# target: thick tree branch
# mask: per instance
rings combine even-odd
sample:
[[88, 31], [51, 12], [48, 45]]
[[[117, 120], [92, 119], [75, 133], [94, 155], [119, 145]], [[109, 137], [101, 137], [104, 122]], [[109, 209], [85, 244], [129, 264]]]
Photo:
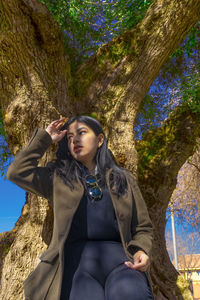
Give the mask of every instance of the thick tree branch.
[[77, 108], [80, 111], [90, 110], [96, 112], [103, 119], [109, 119], [111, 123], [117, 118], [125, 122], [128, 120], [133, 122], [137, 111], [144, 96], [164, 63], [169, 57], [184, 38], [191, 28], [198, 20], [200, 16], [200, 2], [195, 0], [185, 0], [181, 1], [177, 0], [156, 0], [149, 8], [142, 22], [134, 28], [103, 46], [86, 62], [78, 69], [72, 83], [76, 88], [74, 96], [76, 98]]
[[192, 165], [193, 166], [197, 169], [198, 172], [200, 172], [200, 167], [197, 165], [189, 161], [188, 160], [188, 164]]
[[35, 36], [38, 40], [39, 45], [40, 47], [45, 49], [48, 54], [50, 54], [63, 55], [64, 51], [61, 41], [62, 39], [62, 35], [60, 29], [58, 25], [48, 10], [45, 5], [41, 4], [40, 1], [36, 0], [20, 0], [19, 3], [24, 16], [27, 16], [32, 24], [35, 31]]
[[155, 199], [147, 197], [149, 206], [151, 206], [158, 202], [159, 198], [157, 194], [160, 188], [167, 187], [167, 192], [161, 195], [160, 201], [162, 202], [165, 198], [167, 207], [172, 193], [175, 188], [177, 180], [177, 175], [181, 167], [190, 156], [194, 154], [197, 140], [200, 136], [200, 125], [198, 117], [189, 110], [182, 112], [181, 107], [177, 107], [171, 115], [161, 127], [154, 130], [150, 130], [141, 141], [137, 141], [136, 146], [140, 158], [139, 167], [139, 174], [138, 179], [140, 182], [141, 186], [147, 186], [154, 190]]
[[[70, 69], [67, 56], [64, 50], [60, 28], [47, 9], [39, 0], [0, 0], [1, 14], [2, 18], [0, 36], [0, 99], [4, 117], [4, 124], [8, 137], [12, 137], [12, 141], [8, 140], [12, 152], [16, 152], [25, 141], [26, 137], [25, 131], [20, 135], [22, 124], [24, 129], [28, 129], [27, 135], [30, 135], [35, 126], [39, 126], [53, 119], [59, 118], [60, 114], [68, 114], [72, 113], [72, 105], [68, 93], [68, 87], [70, 79]], [[18, 143], [18, 147], [14, 148], [12, 147]], [[15, 118], [15, 124], [12, 123]]]

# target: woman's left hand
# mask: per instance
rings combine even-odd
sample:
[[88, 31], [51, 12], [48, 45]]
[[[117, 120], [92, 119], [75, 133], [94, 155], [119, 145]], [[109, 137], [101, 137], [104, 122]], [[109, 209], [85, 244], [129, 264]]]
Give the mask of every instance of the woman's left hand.
[[124, 263], [129, 267], [133, 269], [135, 269], [145, 272], [147, 270], [149, 263], [149, 258], [145, 252], [141, 250], [137, 251], [133, 256], [134, 262], [134, 264], [130, 261], [125, 261]]

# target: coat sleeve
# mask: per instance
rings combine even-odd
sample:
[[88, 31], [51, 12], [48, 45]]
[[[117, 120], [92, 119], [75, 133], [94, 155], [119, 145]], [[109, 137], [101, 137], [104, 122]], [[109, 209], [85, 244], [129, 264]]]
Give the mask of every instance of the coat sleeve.
[[47, 149], [52, 143], [52, 138], [45, 129], [40, 128], [36, 128], [33, 133], [33, 134], [26, 147], [25, 147], [16, 154], [13, 161], [9, 167], [7, 173], [7, 178], [11, 181], [27, 191], [31, 192], [48, 199], [51, 205], [53, 200], [53, 180], [51, 175], [50, 177], [50, 171], [52, 171], [53, 162], [49, 162], [45, 167], [38, 167], [38, 161], [44, 154]]
[[132, 174], [130, 175], [129, 173], [129, 184], [130, 182], [133, 198], [133, 206], [132, 215], [131, 230], [132, 238], [127, 245], [129, 251], [133, 254], [138, 250], [143, 250], [149, 257], [151, 254], [152, 245], [153, 237], [153, 231], [151, 219], [150, 219], [146, 204], [142, 195], [139, 187], [136, 180], [134, 178]]

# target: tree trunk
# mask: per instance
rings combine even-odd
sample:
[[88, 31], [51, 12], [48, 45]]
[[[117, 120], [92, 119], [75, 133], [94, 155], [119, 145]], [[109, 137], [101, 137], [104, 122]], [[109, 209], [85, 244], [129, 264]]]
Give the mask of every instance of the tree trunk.
[[[141, 102], [144, 96], [163, 64], [199, 18], [200, 2], [195, 0], [170, 1], [164, 0], [155, 1], [140, 24], [102, 47], [72, 75], [70, 68], [70, 62], [68, 56], [63, 47], [62, 36], [58, 25], [52, 17], [46, 7], [37, 0], [0, 0], [1, 29], [0, 74], [0, 97], [8, 143], [11, 151], [14, 155], [27, 144], [32, 132], [35, 127], [46, 127], [51, 121], [58, 119], [61, 115], [69, 117], [73, 115], [87, 113], [95, 113], [103, 126], [109, 141], [109, 146], [120, 164], [128, 168], [137, 176], [137, 153], [135, 147], [133, 128], [135, 118]], [[38, 257], [46, 248], [51, 238], [52, 222], [52, 212], [49, 207], [46, 200], [31, 194], [27, 194], [26, 203], [14, 230], [4, 235], [10, 243], [8, 249], [6, 242], [0, 249], [5, 254], [1, 268], [1, 283], [0, 298], [6, 300], [23, 298], [23, 281], [36, 265], [38, 261]], [[152, 272], [156, 293], [160, 298], [175, 299], [174, 295], [178, 293], [176, 286], [176, 273], [167, 259], [164, 272], [160, 263], [156, 264], [155, 255], [160, 253], [160, 257], [167, 257], [164, 235], [165, 219], [165, 211], [171, 194], [167, 193], [166, 198], [162, 200], [160, 194], [165, 187], [166, 181], [159, 180], [155, 199], [154, 190], [150, 190], [153, 195], [147, 197], [145, 189], [149, 190], [149, 183], [145, 182], [146, 186], [140, 181], [155, 229], [155, 238], [153, 251]], [[54, 158], [56, 146], [52, 145], [45, 154], [41, 161], [41, 165]], [[169, 292], [166, 292], [167, 284], [165, 273], [166, 269], [172, 273]], [[175, 184], [177, 172], [173, 171], [169, 176], [168, 180]], [[158, 227], [158, 215], [163, 228]], [[157, 252], [161, 244], [162, 253]], [[183, 149], [186, 158], [188, 153]]]
[[[181, 285], [181, 278], [178, 277], [178, 273], [171, 263], [166, 249], [165, 232], [166, 218], [165, 220], [166, 210], [172, 194], [176, 187], [177, 181], [177, 175], [180, 169], [187, 159], [189, 157], [195, 153], [195, 148], [196, 142], [200, 135], [200, 124], [198, 118], [190, 112], [181, 112], [180, 108], [177, 108], [166, 122], [159, 128], [147, 134], [142, 141], [138, 141], [136, 146], [140, 159], [138, 180], [144, 197], [148, 206], [151, 219], [153, 223], [154, 231], [154, 239], [151, 266], [151, 276], [154, 283], [155, 294], [164, 296], [164, 299], [192, 299], [190, 295], [186, 297], [188, 290]], [[181, 290], [182, 296], [180, 295]]]

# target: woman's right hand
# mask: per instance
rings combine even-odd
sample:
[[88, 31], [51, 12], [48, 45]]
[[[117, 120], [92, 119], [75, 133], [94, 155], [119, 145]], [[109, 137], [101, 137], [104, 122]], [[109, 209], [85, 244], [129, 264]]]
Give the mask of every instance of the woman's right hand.
[[64, 117], [61, 118], [61, 119], [53, 121], [53, 122], [49, 124], [47, 128], [45, 130], [48, 132], [52, 139], [53, 143], [59, 142], [65, 135], [67, 132], [67, 130], [61, 130], [63, 131], [58, 130], [64, 125], [64, 121], [67, 119]]

